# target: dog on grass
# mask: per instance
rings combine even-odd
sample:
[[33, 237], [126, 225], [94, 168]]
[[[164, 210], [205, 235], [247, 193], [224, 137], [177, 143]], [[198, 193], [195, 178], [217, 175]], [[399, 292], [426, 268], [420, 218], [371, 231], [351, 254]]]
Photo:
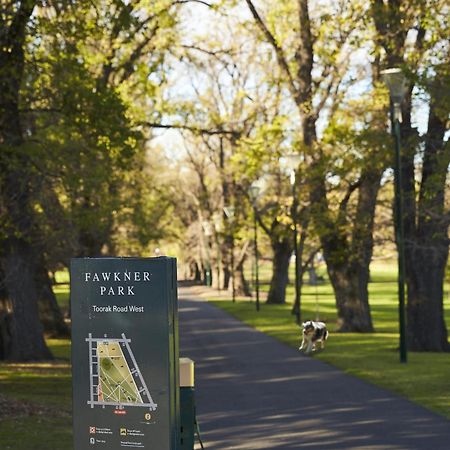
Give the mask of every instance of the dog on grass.
[[316, 349], [316, 343], [320, 343], [323, 350], [325, 342], [328, 337], [328, 332], [325, 323], [310, 320], [303, 323], [303, 339], [299, 350], [303, 350], [307, 355]]

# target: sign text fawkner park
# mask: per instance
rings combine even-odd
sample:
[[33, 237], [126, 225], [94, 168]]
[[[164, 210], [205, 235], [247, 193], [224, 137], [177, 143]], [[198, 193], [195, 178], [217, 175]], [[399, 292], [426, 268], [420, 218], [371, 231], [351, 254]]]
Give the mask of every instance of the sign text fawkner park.
[[160, 257], [156, 258], [93, 258], [73, 259], [71, 265], [72, 364], [73, 380], [73, 418], [75, 450], [116, 449], [138, 449], [176, 450], [179, 442], [179, 399], [176, 264], [174, 258]]

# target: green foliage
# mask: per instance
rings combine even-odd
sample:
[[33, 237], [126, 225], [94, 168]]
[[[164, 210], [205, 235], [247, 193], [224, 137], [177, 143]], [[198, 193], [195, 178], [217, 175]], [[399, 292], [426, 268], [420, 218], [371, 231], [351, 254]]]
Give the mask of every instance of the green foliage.
[[[19, 151], [28, 163], [26, 170], [32, 181], [34, 221], [39, 231], [33, 245], [43, 248], [52, 267], [74, 255], [92, 255], [119, 250], [137, 254], [152, 240], [164, 234], [161, 225], [169, 209], [154, 174], [148, 167], [147, 154], [151, 151], [145, 142], [152, 137], [139, 125], [160, 112], [159, 108], [168, 67], [165, 61], [168, 50], [177, 38], [177, 14], [179, 4], [170, 0], [155, 2], [142, 1], [133, 3], [111, 0], [103, 0], [98, 5], [88, 1], [36, 5], [34, 18], [28, 25], [25, 53], [26, 62], [21, 90], [21, 112], [26, 142]], [[8, 163], [11, 169], [14, 161], [11, 157]], [[124, 246], [124, 233], [129, 242]]]

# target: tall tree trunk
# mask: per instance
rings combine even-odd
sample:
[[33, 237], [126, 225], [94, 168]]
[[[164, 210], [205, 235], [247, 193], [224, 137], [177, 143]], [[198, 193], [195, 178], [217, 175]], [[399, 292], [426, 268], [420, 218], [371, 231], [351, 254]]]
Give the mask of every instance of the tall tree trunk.
[[[407, 340], [409, 349], [419, 351], [444, 351], [449, 349], [443, 310], [443, 283], [448, 254], [449, 243], [448, 239], [449, 211], [444, 211], [446, 182], [450, 160], [450, 147], [445, 139], [449, 108], [448, 100], [443, 93], [448, 87], [448, 54], [444, 54], [440, 64], [434, 64], [430, 72], [435, 79], [422, 80], [422, 87], [426, 86], [430, 97], [428, 127], [423, 154], [423, 161], [419, 196], [416, 192], [416, 155], [422, 151], [417, 142], [417, 134], [411, 123], [412, 95], [415, 81], [410, 80], [408, 92], [403, 100], [401, 132], [402, 142], [402, 166], [403, 218], [405, 245], [405, 269], [407, 288]], [[421, 8], [408, 10], [401, 2], [372, 0], [372, 15], [377, 31], [377, 43], [386, 52], [386, 67], [408, 67], [409, 72], [415, 74], [420, 73], [421, 60], [428, 48], [426, 42], [430, 29], [425, 13]], [[405, 45], [411, 29], [411, 13], [416, 14], [415, 40]], [[405, 54], [405, 48], [414, 48], [412, 62]]]
[[245, 277], [244, 270], [244, 264], [247, 256], [247, 252], [249, 245], [250, 241], [246, 241], [243, 246], [237, 259], [235, 262], [234, 273], [234, 279], [235, 295], [240, 296], [251, 297], [251, 292], [249, 284]]
[[21, 239], [10, 238], [5, 242], [2, 254], [0, 258], [1, 267], [5, 278], [5, 286], [9, 297], [12, 301], [13, 311], [11, 326], [11, 341], [8, 349], [9, 353], [5, 355], [5, 359], [19, 361], [40, 360], [53, 358], [43, 339], [43, 328], [39, 320], [37, 302], [37, 290], [35, 282], [35, 259], [31, 247]]
[[68, 327], [64, 320], [63, 315], [59, 306], [52, 288], [52, 283], [44, 264], [39, 264], [36, 281], [38, 289], [38, 303], [39, 317], [44, 329], [45, 334], [50, 337], [70, 337], [70, 332]]
[[444, 317], [443, 304], [443, 285], [448, 255], [449, 243], [447, 235], [449, 223], [448, 214], [445, 213], [445, 196], [447, 169], [450, 163], [450, 146], [448, 142], [443, 142], [446, 131], [446, 113], [437, 115], [435, 109], [436, 100], [432, 99], [429, 116], [428, 127], [424, 156], [421, 185], [417, 209], [418, 213], [417, 231], [414, 235], [414, 240], [407, 240], [406, 250], [407, 258], [406, 276], [408, 289], [407, 316], [407, 331], [408, 347], [415, 351], [446, 351], [450, 350]]
[[333, 264], [330, 260], [327, 264], [328, 273], [335, 293], [338, 316], [338, 330], [342, 332], [372, 332], [373, 328], [368, 300], [368, 298], [361, 298], [360, 286], [356, 269], [353, 264]]
[[226, 291], [227, 290], [231, 290], [232, 286], [231, 287], [232, 276], [230, 266], [227, 265], [226, 262], [222, 262], [222, 283], [221, 288]]
[[286, 287], [288, 283], [288, 275], [289, 263], [293, 248], [292, 247], [292, 240], [287, 237], [283, 237], [282, 239], [277, 239], [276, 237], [271, 240], [271, 244], [273, 252], [273, 259], [272, 276], [268, 295], [267, 299], [267, 303], [272, 304], [284, 304], [286, 301]]
[[236, 267], [234, 271], [235, 281], [235, 295], [240, 296], [251, 297], [251, 292], [249, 284], [245, 276], [243, 268], [243, 263], [239, 263]]
[[10, 324], [10, 343], [4, 358], [12, 360], [38, 360], [51, 358], [51, 354], [46, 346], [43, 336], [43, 330], [38, 316], [36, 280], [36, 267], [35, 252], [31, 245], [34, 230], [33, 213], [30, 201], [31, 189], [30, 182], [31, 178], [29, 162], [26, 155], [22, 154], [23, 134], [19, 111], [20, 88], [24, 70], [24, 49], [27, 23], [33, 12], [35, 2], [29, 0], [21, 2], [8, 27], [2, 31], [0, 38], [0, 142], [3, 146], [0, 164], [1, 183], [0, 190], [4, 210], [0, 212], [8, 219], [3, 230], [3, 236], [1, 244], [0, 263], [3, 272], [5, 288], [13, 309]]
[[8, 298], [8, 294], [5, 283], [5, 278], [0, 264], [0, 361], [5, 359], [11, 353], [10, 349], [12, 334], [12, 306]]
[[[368, 274], [373, 244], [372, 239], [373, 217], [375, 207], [376, 195], [378, 188], [374, 186], [373, 174], [367, 169], [361, 174], [360, 182], [350, 187], [341, 205], [336, 219], [330, 210], [326, 194], [325, 178], [320, 165], [316, 164], [310, 172], [309, 186], [314, 186], [310, 193], [312, 206], [312, 215], [321, 228], [320, 237], [329, 276], [335, 293], [338, 316], [338, 330], [344, 332], [372, 332], [373, 328], [368, 299], [367, 285], [369, 278]], [[356, 216], [353, 222], [352, 240], [346, 235], [346, 230], [349, 226], [347, 219], [347, 206], [351, 195], [358, 187], [360, 191]]]
[[79, 234], [79, 244], [80, 252], [79, 257], [97, 257], [101, 256], [103, 245], [105, 244], [105, 240], [103, 238], [96, 234], [95, 229], [82, 229]]
[[[234, 243], [234, 239], [232, 234], [232, 229], [230, 229], [230, 232], [226, 233], [221, 247], [222, 263], [222, 278], [223, 282], [222, 287], [225, 290], [232, 290], [232, 266], [235, 265], [234, 250], [235, 252]], [[229, 220], [228, 218], [223, 220]]]
[[[297, 277], [298, 277], [298, 298], [294, 297], [294, 303], [290, 314], [297, 316], [297, 322], [299, 317], [302, 321], [301, 314], [302, 292], [304, 281], [304, 275], [306, 270], [309, 265], [314, 268], [313, 265], [313, 259], [316, 253], [316, 251], [311, 254], [308, 259], [304, 264], [303, 262], [303, 258], [305, 247], [305, 243], [308, 235], [307, 230], [309, 223], [309, 218], [304, 218], [302, 221], [302, 230], [300, 233], [300, 237], [298, 245], [298, 255], [299, 261]], [[294, 290], [295, 288], [295, 276], [294, 278]]]
[[408, 348], [413, 351], [449, 351], [447, 331], [444, 319], [443, 302], [443, 281], [448, 252], [447, 249], [428, 248], [430, 249], [417, 249], [413, 258], [410, 262], [407, 278], [408, 293], [407, 314], [407, 332]]
[[352, 240], [350, 253], [355, 256], [351, 260], [352, 269], [347, 269], [355, 272], [359, 300], [362, 308], [367, 314], [366, 321], [368, 324], [367, 330], [373, 329], [370, 311], [368, 286], [370, 279], [370, 265], [373, 253], [373, 235], [376, 204], [382, 175], [385, 166], [382, 161], [378, 165], [374, 166], [368, 162], [363, 170], [360, 177], [360, 182], [358, 190], [358, 200], [355, 217], [353, 223]]

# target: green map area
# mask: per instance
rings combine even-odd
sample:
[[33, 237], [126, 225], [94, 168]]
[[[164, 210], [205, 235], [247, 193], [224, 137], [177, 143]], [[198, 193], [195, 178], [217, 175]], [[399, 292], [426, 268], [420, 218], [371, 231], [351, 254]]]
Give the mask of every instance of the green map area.
[[122, 351], [120, 344], [116, 342], [105, 342], [97, 344], [97, 353], [99, 360], [99, 375], [98, 400], [103, 402], [122, 403], [143, 403], [143, 401], [137, 387], [130, 369]]

